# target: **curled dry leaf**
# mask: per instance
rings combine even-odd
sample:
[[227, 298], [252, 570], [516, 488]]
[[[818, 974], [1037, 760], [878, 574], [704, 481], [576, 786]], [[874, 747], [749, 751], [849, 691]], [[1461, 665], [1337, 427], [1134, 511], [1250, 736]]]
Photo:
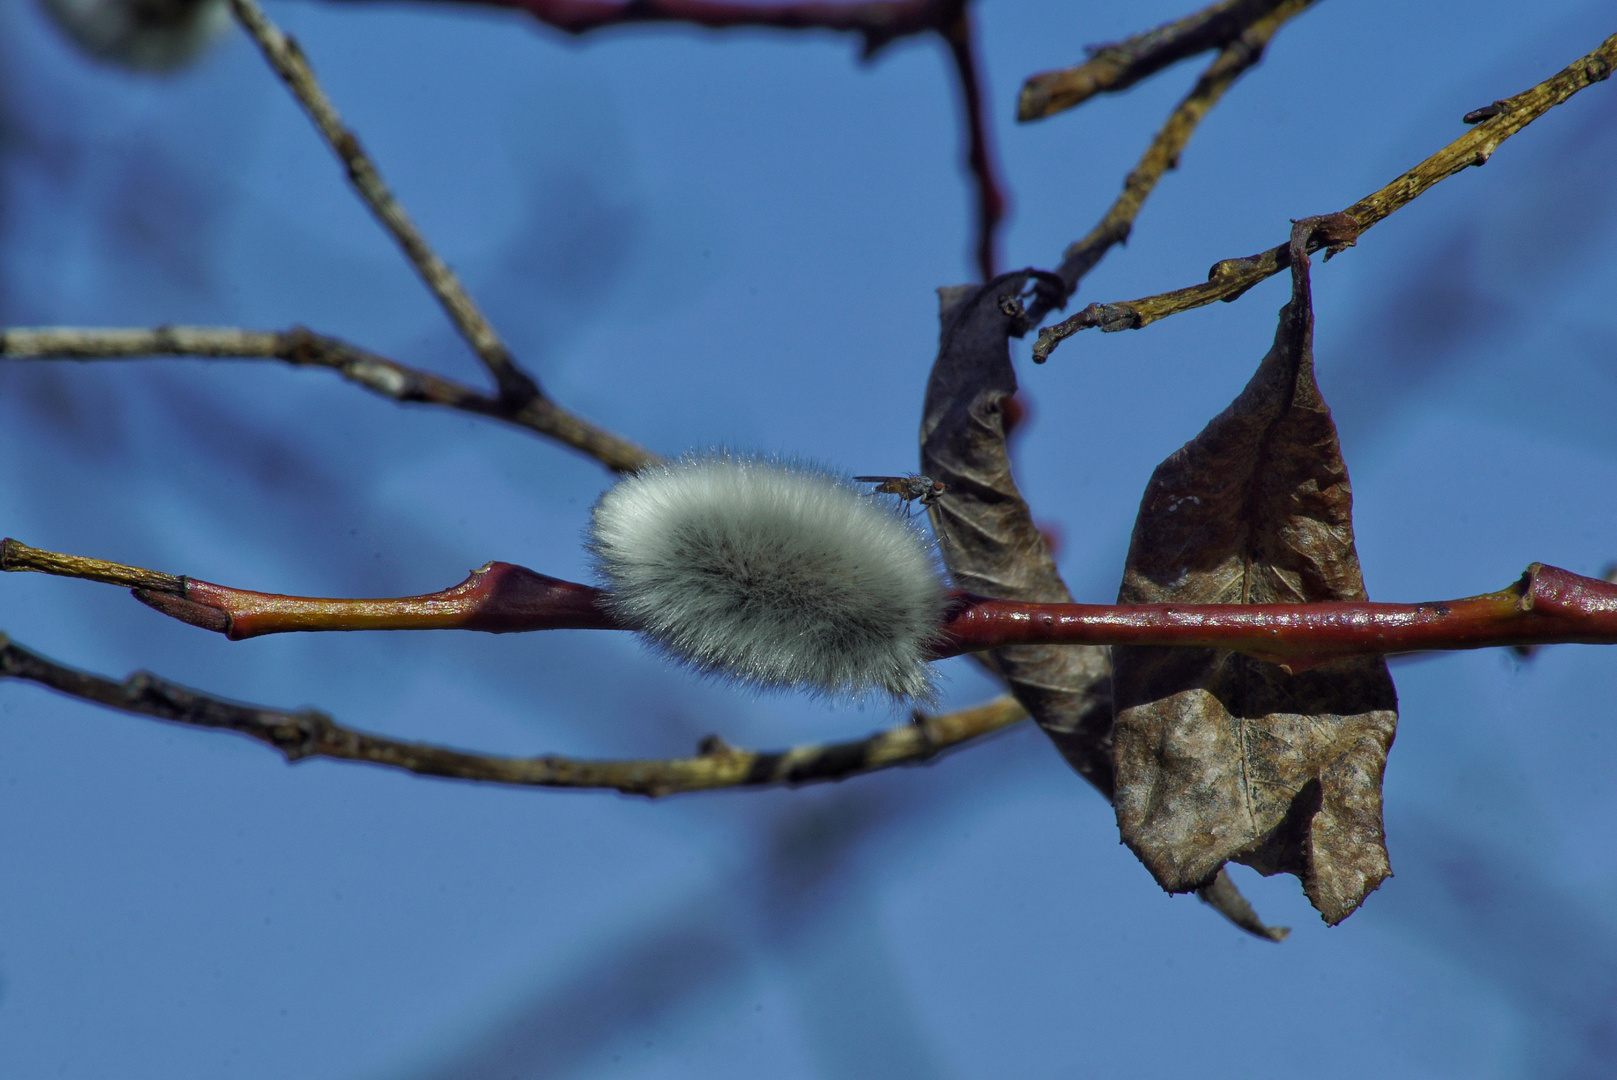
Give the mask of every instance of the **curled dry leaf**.
[[[1032, 275], [1025, 271], [999, 276], [985, 286], [940, 290], [942, 331], [939, 352], [926, 390], [921, 431], [921, 472], [946, 485], [945, 495], [928, 509], [955, 587], [977, 594], [1015, 600], [1063, 602], [1072, 600], [1049, 550], [1013, 480], [1005, 440], [1004, 404], [1017, 392], [1008, 339], [1028, 330], [1021, 294]], [[995, 650], [984, 656], [1078, 772], [1109, 797], [1112, 787], [1107, 652], [1099, 647], [1019, 646]]]
[[[927, 386], [921, 430], [921, 473], [946, 484], [945, 493], [929, 510], [947, 568], [957, 588], [997, 598], [1064, 603], [1072, 600], [1047, 545], [1012, 477], [1005, 437], [1016, 416], [1016, 378], [1010, 362], [1009, 339], [1030, 329], [1022, 297], [1029, 283], [1059, 299], [1064, 286], [1051, 275], [1022, 270], [997, 277], [986, 285], [940, 289], [941, 346]], [[1047, 734], [1072, 767], [1110, 800], [1114, 790], [1109, 650], [1090, 646], [1013, 646], [980, 655]], [[1223, 872], [1215, 870], [1201, 890], [1202, 898], [1244, 930], [1279, 941], [1288, 931], [1263, 925]]]
[[[1328, 924], [1342, 921], [1390, 872], [1381, 829], [1381, 780], [1396, 721], [1396, 694], [1385, 663], [1379, 656], [1331, 662], [1297, 674], [1222, 649], [1115, 648], [1117, 811], [1122, 836], [1167, 891], [1203, 888], [1231, 858], [1266, 873], [1293, 872]], [[1314, 381], [1307, 245], [1319, 221], [1298, 222], [1291, 242], [1292, 298], [1282, 310], [1273, 346], [1240, 396], [1193, 440], [1159, 465], [1147, 487], [1132, 537], [1119, 603], [1282, 603], [1365, 600], [1351, 524], [1351, 490], [1330, 413]]]

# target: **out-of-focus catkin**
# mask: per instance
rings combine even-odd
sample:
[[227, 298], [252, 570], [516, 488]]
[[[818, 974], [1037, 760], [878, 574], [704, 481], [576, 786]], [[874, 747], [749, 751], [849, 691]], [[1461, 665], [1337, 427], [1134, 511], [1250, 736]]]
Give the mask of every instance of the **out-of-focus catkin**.
[[231, 24], [227, 0], [41, 0], [45, 11], [73, 42], [92, 56], [121, 66], [151, 72], [172, 72], [194, 61]]

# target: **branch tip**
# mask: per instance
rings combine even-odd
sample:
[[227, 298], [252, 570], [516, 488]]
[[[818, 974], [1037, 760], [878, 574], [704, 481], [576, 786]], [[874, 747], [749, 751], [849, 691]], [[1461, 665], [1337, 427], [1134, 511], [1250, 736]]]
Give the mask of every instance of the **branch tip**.
[[[1353, 240], [1433, 186], [1467, 168], [1485, 163], [1500, 144], [1544, 114], [1589, 86], [1608, 77], [1617, 61], [1617, 37], [1614, 33], [1593, 51], [1539, 84], [1468, 115], [1479, 117], [1477, 125], [1430, 157], [1340, 213], [1354, 224]], [[1213, 265], [1208, 282], [1127, 302], [1140, 318], [1133, 329], [1217, 301], [1231, 302], [1259, 282], [1288, 267], [1289, 243], [1246, 258], [1221, 260]], [[1041, 331], [1034, 358], [1041, 361], [1063, 340], [1082, 330], [1101, 325], [1092, 314], [1096, 305]], [[1327, 259], [1350, 243], [1317, 235], [1307, 241], [1306, 251], [1327, 250]]]
[[0, 539], [0, 570], [9, 572], [30, 571], [52, 575], [90, 580], [127, 587], [176, 594], [183, 593], [185, 585], [184, 577], [108, 561], [58, 553], [31, 547], [13, 538]]

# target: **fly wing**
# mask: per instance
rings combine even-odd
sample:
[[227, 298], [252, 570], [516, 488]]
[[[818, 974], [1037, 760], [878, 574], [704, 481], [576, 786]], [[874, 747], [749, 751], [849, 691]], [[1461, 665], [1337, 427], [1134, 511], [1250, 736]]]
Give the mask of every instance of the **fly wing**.
[[853, 478], [856, 482], [874, 483], [879, 485], [874, 489], [874, 493], [883, 494], [894, 494], [905, 495], [907, 486], [907, 479], [903, 477], [887, 476], [857, 476]]

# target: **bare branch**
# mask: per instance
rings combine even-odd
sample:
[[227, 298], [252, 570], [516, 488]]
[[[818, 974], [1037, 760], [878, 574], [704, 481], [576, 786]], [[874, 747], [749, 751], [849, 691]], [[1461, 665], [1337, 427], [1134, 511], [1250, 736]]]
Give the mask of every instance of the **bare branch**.
[[1238, 40], [1252, 27], [1283, 9], [1288, 9], [1280, 21], [1285, 21], [1312, 4], [1315, 0], [1224, 0], [1200, 11], [1118, 43], [1090, 47], [1091, 59], [1076, 67], [1037, 74], [1026, 79], [1019, 98], [1018, 119], [1024, 122], [1043, 118], [1075, 106], [1100, 93], [1120, 91], [1182, 59], [1210, 49], [1222, 49]]
[[[1336, 228], [1320, 230], [1308, 241], [1307, 252], [1327, 249], [1327, 258], [1355, 242], [1361, 234], [1441, 181], [1471, 166], [1482, 166], [1503, 142], [1549, 110], [1589, 86], [1608, 78], [1617, 62], [1616, 33], [1590, 53], [1538, 85], [1467, 116], [1487, 113], [1474, 128], [1390, 183], [1337, 214], [1321, 219], [1335, 222]], [[1042, 329], [1032, 351], [1035, 362], [1043, 362], [1059, 343], [1082, 329], [1099, 326], [1104, 332], [1137, 329], [1168, 316], [1219, 301], [1233, 301], [1257, 283], [1289, 267], [1289, 244], [1283, 244], [1245, 259], [1226, 259], [1214, 264], [1204, 284], [1127, 302], [1092, 304], [1061, 323]]]
[[297, 328], [287, 331], [254, 331], [235, 328], [170, 326], [153, 328], [23, 328], [0, 331], [0, 358], [102, 360], [157, 356], [217, 358], [277, 359], [296, 366], [327, 367], [352, 382], [395, 401], [436, 405], [501, 420], [558, 441], [590, 456], [616, 472], [629, 472], [660, 460], [656, 455], [567, 411], [541, 394], [524, 400], [493, 397], [428, 372], [406, 366], [335, 339]]
[[187, 583], [184, 577], [108, 561], [47, 551], [30, 547], [8, 538], [0, 541], [0, 571], [29, 571], [112, 584], [137, 590], [149, 590], [183, 596]]
[[1295, 673], [1343, 658], [1432, 650], [1453, 650], [1562, 643], [1617, 644], [1617, 585], [1534, 562], [1513, 585], [1497, 592], [1462, 599], [1419, 603], [1345, 602], [1250, 604], [1153, 603], [1128, 605], [1036, 604], [961, 596], [939, 631], [945, 640], [936, 655], [947, 656], [1010, 644], [1072, 644], [1228, 648]]
[[[1419, 603], [1347, 602], [1255, 604], [1173, 604], [1100, 605], [999, 600], [956, 591], [939, 628], [933, 660], [1014, 645], [1121, 645], [1225, 648], [1298, 672], [1349, 656], [1565, 643], [1617, 644], [1617, 585], [1534, 562], [1517, 583], [1497, 592], [1456, 600]], [[176, 619], [238, 639], [285, 632], [454, 629], [501, 633], [561, 629], [632, 629], [612, 613], [601, 590], [501, 562], [490, 562], [450, 589], [414, 597], [368, 599], [299, 597], [251, 591], [33, 548], [9, 538], [0, 542], [0, 571], [33, 571], [131, 586], [137, 599]]]
[[966, 128], [967, 168], [973, 179], [976, 195], [975, 229], [976, 233], [976, 259], [983, 282], [991, 281], [997, 273], [997, 233], [1005, 212], [1006, 199], [996, 178], [987, 117], [983, 101], [976, 57], [975, 33], [967, 5], [960, 4], [954, 18], [939, 29], [954, 62], [961, 94], [961, 110]]
[[[1241, 75], [1260, 62], [1270, 41], [1285, 23], [1306, 9], [1314, 0], [1285, 0], [1245, 27], [1204, 72], [1157, 133], [1138, 164], [1125, 179], [1124, 190], [1089, 234], [1068, 247], [1056, 272], [1065, 287], [1062, 304], [1075, 292], [1080, 281], [1114, 245], [1126, 242], [1138, 213], [1165, 172], [1178, 167], [1179, 157], [1202, 119]], [[1035, 325], [1048, 313], [1050, 298], [1042, 291], [1028, 307], [1028, 320]]]
[[945, 27], [963, 0], [863, 0], [841, 3], [816, 2], [738, 3], [721, 0], [454, 0], [458, 2], [523, 10], [546, 25], [576, 36], [607, 27], [639, 23], [684, 23], [714, 29], [754, 27], [794, 30], [821, 30], [858, 33], [864, 38], [864, 55], [868, 58], [892, 41]]
[[1009, 695], [968, 710], [933, 717], [917, 713], [911, 722], [859, 740], [763, 752], [736, 749], [709, 735], [695, 758], [664, 760], [582, 760], [550, 755], [522, 759], [482, 755], [425, 744], [400, 741], [343, 727], [314, 709], [293, 712], [235, 702], [191, 690], [141, 671], [119, 682], [57, 663], [19, 646], [0, 633], [0, 676], [26, 680], [110, 708], [181, 724], [236, 732], [276, 748], [291, 762], [313, 757], [363, 762], [425, 775], [508, 785], [611, 790], [650, 797], [723, 788], [790, 786], [832, 781], [896, 766], [920, 763], [1021, 721], [1027, 714]]
[[301, 104], [345, 168], [353, 187], [391, 234], [453, 322], [493, 376], [501, 398], [519, 405], [542, 395], [536, 381], [518, 367], [501, 339], [469, 296], [453, 271], [432, 249], [394, 197], [353, 133], [348, 130], [316, 79], [299, 46], [269, 19], [255, 0], [229, 0], [239, 22], [258, 45], [273, 68]]

